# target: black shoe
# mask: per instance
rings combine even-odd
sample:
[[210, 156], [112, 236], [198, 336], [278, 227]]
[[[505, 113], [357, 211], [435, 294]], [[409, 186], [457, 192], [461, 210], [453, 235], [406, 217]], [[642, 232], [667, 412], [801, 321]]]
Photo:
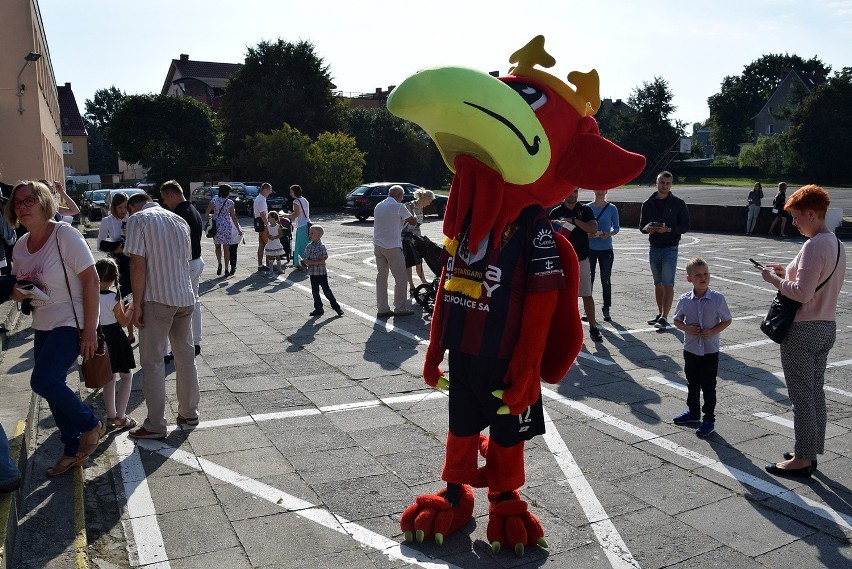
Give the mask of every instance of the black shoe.
[[171, 363], [173, 361], [174, 357], [172, 352], [167, 353], [163, 358], [164, 363], [167, 364]]
[[599, 328], [592, 326], [589, 330], [589, 334], [593, 341], [599, 342], [603, 342], [603, 337], [601, 333], [598, 329]]
[[18, 489], [21, 485], [22, 480], [21, 475], [9, 481], [1, 484], [0, 485], [0, 494], [10, 493]]
[[223, 268], [221, 263], [219, 263], [217, 269], [217, 276], [221, 276]]
[[342, 308], [338, 307], [335, 311], [339, 317], [340, 317], [344, 316], [344, 312]]
[[197, 356], [201, 354], [201, 347], [200, 345], [196, 345], [194, 346], [195, 352], [195, 356]]
[[324, 314], [324, 310], [315, 310], [311, 312], [308, 314], [311, 316], [320, 316]]
[[581, 320], [584, 322], [588, 322], [588, 317], [584, 315], [585, 316], [581, 316]]
[[809, 466], [800, 468], [790, 469], [785, 469], [779, 468], [775, 463], [764, 466], [766, 471], [771, 474], [780, 476], [799, 477], [811, 478], [813, 472], [813, 468]]
[[[783, 457], [787, 460], [793, 459], [794, 458], [794, 454], [790, 452], [785, 452], [784, 454], [783, 452]], [[818, 462], [817, 459], [812, 459], [811, 463], [814, 470], [816, 470]]]
[[658, 321], [662, 316], [662, 314], [657, 314], [655, 317], [647, 321], [648, 324], [652, 325], [657, 323]]
[[610, 314], [610, 309], [608, 308], [603, 308], [602, 311], [603, 316], [603, 320], [608, 322], [612, 320]]

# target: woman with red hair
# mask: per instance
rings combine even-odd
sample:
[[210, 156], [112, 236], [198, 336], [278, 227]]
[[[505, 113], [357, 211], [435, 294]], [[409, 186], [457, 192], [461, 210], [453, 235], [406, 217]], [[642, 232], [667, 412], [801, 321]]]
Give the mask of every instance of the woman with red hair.
[[785, 461], [767, 465], [766, 470], [771, 474], [810, 477], [817, 464], [816, 456], [823, 453], [827, 418], [823, 386], [828, 354], [834, 344], [836, 335], [836, 308], [846, 269], [845, 249], [827, 226], [825, 216], [830, 200], [828, 193], [818, 185], [808, 185], [801, 188], [787, 199], [784, 209], [791, 214], [793, 224], [807, 240], [790, 265], [770, 264], [761, 271], [763, 279], [777, 288], [783, 295], [802, 303], [788, 334], [780, 344], [781, 360], [790, 399], [793, 405], [795, 446], [794, 452], [784, 452]]

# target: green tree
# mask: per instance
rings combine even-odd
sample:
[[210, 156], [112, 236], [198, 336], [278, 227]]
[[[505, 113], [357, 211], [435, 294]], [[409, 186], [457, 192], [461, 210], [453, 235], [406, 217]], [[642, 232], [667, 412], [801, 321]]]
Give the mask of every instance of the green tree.
[[644, 155], [647, 160], [647, 168], [654, 168], [655, 164], [672, 146], [683, 133], [683, 125], [680, 121], [674, 120], [672, 116], [677, 107], [672, 104], [673, 96], [665, 79], [657, 77], [651, 82], [644, 82], [641, 87], [634, 88], [627, 102], [634, 109], [635, 113], [623, 115], [614, 122], [615, 132], [614, 141], [627, 149]]
[[219, 114], [223, 126], [226, 159], [235, 159], [244, 148], [245, 137], [260, 133], [268, 133], [286, 123], [312, 138], [325, 131], [336, 132], [342, 127], [343, 106], [333, 95], [329, 68], [315, 52], [313, 44], [308, 41], [292, 43], [280, 39], [275, 42], [264, 41], [248, 49], [245, 62], [227, 84]]
[[365, 163], [364, 153], [358, 150], [355, 139], [343, 133], [334, 133], [324, 132], [311, 144], [308, 150], [308, 158], [313, 171], [313, 177], [311, 185], [314, 202], [320, 205], [339, 205], [347, 193], [354, 187], [362, 182], [362, 171]]
[[783, 142], [783, 135], [775, 135], [773, 136], [760, 136], [754, 145], [744, 146], [741, 150], [738, 157], [738, 163], [739, 167], [755, 167], [759, 168], [761, 172], [767, 175], [778, 175], [784, 173], [788, 162], [785, 158], [785, 150]]
[[267, 180], [276, 188], [288, 188], [293, 184], [299, 184], [307, 188], [312, 180], [312, 171], [309, 160], [309, 149], [312, 139], [285, 123], [282, 127], [267, 133], [258, 133], [246, 137], [243, 141], [244, 150], [237, 159], [242, 172], [251, 172], [250, 177]]
[[193, 168], [205, 167], [218, 158], [220, 134], [212, 112], [207, 106], [191, 98], [182, 98], [166, 95], [132, 95], [127, 97], [115, 111], [109, 124], [108, 137], [124, 161], [138, 163], [149, 169], [149, 178], [159, 182], [173, 177], [188, 186]]
[[768, 54], [745, 66], [742, 74], [738, 76], [728, 76], [723, 79], [720, 92], [708, 98], [708, 103], [714, 128], [713, 141], [716, 148], [723, 154], [736, 155], [739, 151], [739, 144], [754, 140], [753, 125], [753, 117], [758, 113], [782, 80], [785, 72], [792, 68], [806, 76], [825, 77], [831, 69], [815, 57], [805, 61], [800, 56], [785, 54]]
[[784, 135], [789, 149], [795, 156], [803, 174], [813, 181], [847, 182], [852, 178], [852, 162], [848, 159], [852, 151], [852, 140], [847, 134], [852, 131], [852, 75], [850, 68], [845, 68], [826, 83], [816, 88], [791, 115], [791, 127]]
[[116, 151], [106, 134], [109, 125], [116, 110], [127, 96], [127, 95], [112, 85], [109, 89], [100, 89], [95, 92], [93, 99], [85, 101], [85, 113], [82, 117], [88, 133], [88, 150], [90, 171], [94, 173], [106, 174], [118, 172], [118, 156]]

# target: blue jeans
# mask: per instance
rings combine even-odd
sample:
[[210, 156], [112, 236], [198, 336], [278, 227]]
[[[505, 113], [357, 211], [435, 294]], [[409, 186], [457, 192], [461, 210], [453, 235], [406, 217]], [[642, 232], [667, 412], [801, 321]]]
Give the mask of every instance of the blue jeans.
[[595, 280], [596, 263], [600, 263], [600, 270], [603, 300], [603, 308], [608, 309], [611, 305], [611, 275], [614, 262], [614, 251], [611, 249], [599, 250], [589, 249], [589, 258], [591, 274], [591, 281], [593, 285]]
[[675, 275], [678, 256], [678, 245], [666, 247], [649, 247], [649, 260], [654, 284], [672, 287], [674, 286]]
[[81, 433], [97, 427], [98, 419], [89, 407], [84, 404], [76, 393], [66, 385], [67, 372], [79, 355], [79, 336], [76, 328], [67, 326], [48, 331], [36, 330], [34, 334], [34, 365], [30, 383], [34, 392], [46, 400], [53, 415], [64, 447], [65, 456], [76, 456]]
[[10, 482], [18, 478], [20, 475], [17, 465], [10, 455], [10, 449], [7, 437], [2, 425], [0, 425], [0, 484]]

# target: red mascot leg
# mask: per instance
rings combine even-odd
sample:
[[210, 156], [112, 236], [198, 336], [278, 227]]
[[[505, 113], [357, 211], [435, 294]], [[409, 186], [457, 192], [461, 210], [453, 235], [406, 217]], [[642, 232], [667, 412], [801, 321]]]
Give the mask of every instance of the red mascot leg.
[[482, 442], [479, 434], [461, 437], [448, 433], [446, 447], [445, 462], [441, 478], [451, 484], [460, 485], [460, 497], [454, 504], [448, 500], [446, 488], [437, 493], [418, 496], [413, 504], [404, 510], [400, 523], [406, 541], [411, 542], [415, 540], [421, 543], [427, 538], [432, 537], [438, 545], [442, 545], [444, 538], [464, 526], [472, 517], [474, 502], [474, 495], [470, 484], [481, 485], [482, 471], [478, 466], [478, 456]]
[[544, 531], [537, 517], [528, 510], [527, 504], [516, 490], [525, 482], [523, 442], [511, 447], [502, 447], [491, 440], [487, 448], [487, 463], [489, 494], [489, 521], [487, 529], [487, 537], [495, 553], [504, 547], [512, 547], [518, 556], [523, 555], [525, 548], [535, 545], [547, 547], [547, 543], [544, 539]]

